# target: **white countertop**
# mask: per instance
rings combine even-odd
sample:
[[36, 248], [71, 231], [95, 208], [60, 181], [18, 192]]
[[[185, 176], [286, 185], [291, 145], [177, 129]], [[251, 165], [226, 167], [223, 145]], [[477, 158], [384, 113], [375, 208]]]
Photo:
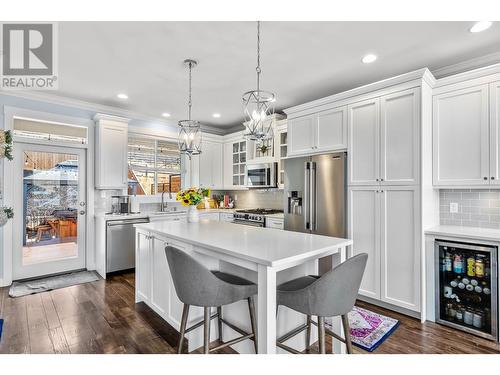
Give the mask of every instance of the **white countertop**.
[[165, 221], [145, 224], [136, 224], [137, 228], [195, 245], [242, 259], [260, 264], [275, 267], [298, 261], [306, 261], [320, 258], [322, 253], [326, 253], [352, 244], [352, 240], [304, 233], [276, 230], [243, 225], [235, 225], [231, 223], [202, 220], [198, 223], [185, 223]]
[[496, 241], [500, 242], [500, 229], [493, 229], [473, 227], [456, 226], [448, 225], [441, 225], [425, 230], [425, 234], [439, 236], [439, 235], [446, 236], [457, 237], [467, 239], [481, 240], [488, 241]]

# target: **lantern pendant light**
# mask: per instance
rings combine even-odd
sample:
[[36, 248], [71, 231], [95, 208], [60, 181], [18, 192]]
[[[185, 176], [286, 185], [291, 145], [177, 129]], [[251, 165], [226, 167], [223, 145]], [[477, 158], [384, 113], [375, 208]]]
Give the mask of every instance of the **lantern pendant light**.
[[256, 90], [252, 90], [244, 93], [242, 97], [243, 101], [245, 121], [244, 123], [245, 129], [244, 135], [246, 139], [255, 141], [260, 145], [266, 140], [273, 139], [274, 115], [275, 94], [260, 89], [260, 76], [261, 72], [260, 59], [260, 20], [257, 23], [257, 65], [256, 69], [257, 75], [257, 85]]
[[191, 119], [192, 97], [192, 68], [197, 67], [197, 61], [190, 59], [185, 59], [184, 64], [189, 68], [189, 88], [188, 111], [188, 120], [181, 120], [178, 122], [179, 128], [178, 141], [180, 153], [188, 155], [190, 159], [194, 155], [199, 155], [201, 152], [201, 145], [202, 137], [201, 126], [199, 122]]

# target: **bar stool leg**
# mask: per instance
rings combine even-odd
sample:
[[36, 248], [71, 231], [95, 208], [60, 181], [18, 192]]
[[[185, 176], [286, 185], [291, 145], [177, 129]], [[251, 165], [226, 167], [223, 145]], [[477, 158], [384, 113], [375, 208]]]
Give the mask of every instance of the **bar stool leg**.
[[178, 347], [178, 354], [181, 354], [183, 349], [183, 345], [185, 333], [187, 322], [189, 310], [189, 305], [185, 304], [184, 303], [183, 307], [180, 330], [180, 335]]
[[345, 340], [347, 351], [348, 354], [352, 354], [352, 345], [350, 333], [350, 329], [348, 317], [348, 314], [345, 314], [341, 316]]
[[222, 318], [222, 306], [219, 306], [218, 308], [217, 306], [218, 324], [218, 328], [219, 342], [222, 343], [223, 343]]
[[209, 354], [210, 334], [210, 325], [211, 321], [210, 317], [211, 309], [210, 307], [204, 307], [204, 354]]
[[318, 316], [318, 326], [319, 346], [319, 353], [322, 354], [326, 354], [325, 343], [325, 326], [324, 317]]
[[254, 343], [254, 347], [256, 355], [258, 352], [257, 329], [257, 326], [255, 313], [255, 309], [254, 296], [247, 298], [250, 317], [252, 332], [254, 335], [254, 339], [253, 337]]
[[306, 352], [309, 352], [310, 348], [311, 330], [311, 316], [309, 315], [307, 315], [307, 322], [306, 335], [305, 340], [306, 338], [306, 346], [305, 348]]

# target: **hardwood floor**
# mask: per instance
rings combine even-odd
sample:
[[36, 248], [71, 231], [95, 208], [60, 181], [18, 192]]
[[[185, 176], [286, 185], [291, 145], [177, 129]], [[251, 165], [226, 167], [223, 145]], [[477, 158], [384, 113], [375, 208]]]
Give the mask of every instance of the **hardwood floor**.
[[[4, 330], [0, 343], [0, 353], [176, 353], [177, 332], [145, 305], [134, 303], [134, 273], [126, 273], [112, 276], [108, 279], [14, 299], [8, 296], [8, 288], [0, 288], [0, 317], [4, 319]], [[500, 345], [492, 342], [433, 323], [421, 324], [418, 320], [361, 302], [358, 305], [400, 320], [400, 327], [373, 353], [500, 353]], [[368, 353], [355, 347], [355, 353]], [[232, 349], [224, 349], [222, 353], [232, 353]]]

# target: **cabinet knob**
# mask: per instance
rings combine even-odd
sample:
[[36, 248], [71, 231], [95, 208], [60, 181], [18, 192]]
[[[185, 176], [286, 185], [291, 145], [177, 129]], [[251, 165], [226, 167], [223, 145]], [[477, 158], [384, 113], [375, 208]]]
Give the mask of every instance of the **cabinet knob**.
[[485, 180], [489, 179], [487, 177], [483, 177], [484, 181]]
[[380, 181], [384, 181], [383, 177], [382, 179], [381, 177]]
[[493, 176], [491, 176], [491, 180], [494, 180], [496, 178]]

